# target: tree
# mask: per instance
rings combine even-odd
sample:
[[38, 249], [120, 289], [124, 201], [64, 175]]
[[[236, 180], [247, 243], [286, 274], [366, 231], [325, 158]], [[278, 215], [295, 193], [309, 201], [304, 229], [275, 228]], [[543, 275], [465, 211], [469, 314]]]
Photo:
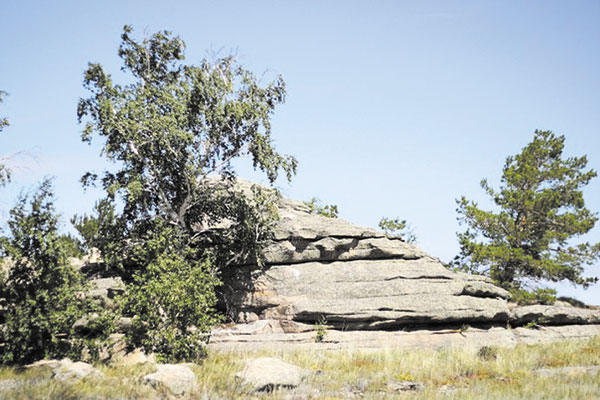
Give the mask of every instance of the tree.
[[[11, 173], [10, 169], [6, 167], [6, 165], [2, 163], [6, 157], [0, 155], [0, 187], [4, 186], [10, 181]], [[5, 127], [9, 125], [8, 119], [4, 117], [0, 117], [0, 132], [2, 132]], [[8, 94], [0, 89], [0, 103], [2, 103], [4, 97]]]
[[26, 195], [20, 197], [16, 206], [11, 210], [9, 222], [10, 236], [0, 241], [0, 254], [10, 266], [6, 280], [0, 283], [0, 300], [3, 304], [6, 320], [0, 334], [0, 341], [6, 343], [0, 358], [1, 363], [26, 363], [46, 357], [63, 357], [73, 351], [72, 343], [60, 339], [61, 334], [73, 334], [72, 325], [85, 311], [84, 303], [75, 293], [82, 288], [82, 277], [66, 262], [70, 250], [57, 232], [58, 218], [55, 212], [51, 181], [45, 180], [31, 198]]
[[318, 198], [314, 197], [309, 201], [302, 202], [309, 208], [310, 213], [323, 216], [329, 218], [338, 218], [338, 213], [339, 213], [337, 205], [332, 204], [326, 205], [322, 205], [321, 201]]
[[408, 224], [406, 220], [402, 220], [399, 218], [392, 219], [384, 217], [379, 221], [379, 227], [388, 235], [394, 235], [399, 236], [408, 243], [416, 243], [417, 237], [415, 233], [413, 228]]
[[480, 184], [498, 208], [497, 212], [481, 210], [475, 202], [469, 201], [463, 196], [457, 203], [460, 222], [467, 225], [466, 231], [458, 234], [460, 253], [453, 262], [464, 270], [489, 275], [498, 285], [510, 289], [520, 289], [527, 280], [538, 281], [542, 280], [557, 281], [566, 280], [585, 287], [596, 282], [598, 278], [582, 277], [584, 266], [592, 264], [600, 258], [600, 244], [581, 243], [573, 245], [573, 239], [590, 231], [598, 219], [597, 215], [586, 208], [582, 190], [597, 174], [592, 170], [586, 171], [587, 161], [586, 156], [563, 158], [565, 137], [556, 135], [549, 131], [536, 131], [532, 142], [523, 148], [521, 153], [507, 158], [503, 170], [500, 189], [495, 191], [484, 178]]
[[[82, 140], [89, 143], [94, 137], [103, 141], [102, 155], [115, 164], [115, 170], [100, 177], [107, 196], [97, 207], [98, 217], [81, 217], [75, 222], [99, 246], [108, 267], [122, 275], [131, 286], [127, 311], [134, 313], [148, 305], [151, 297], [160, 313], [137, 313], [141, 331], [138, 342], [170, 359], [195, 357], [201, 353], [174, 351], [180, 344], [189, 345], [190, 331], [184, 328], [189, 310], [187, 306], [197, 300], [206, 316], [213, 313], [217, 271], [234, 262], [249, 259], [259, 259], [259, 244], [268, 237], [269, 220], [275, 213], [267, 195], [254, 188], [250, 198], [233, 188], [235, 173], [232, 161], [245, 156], [273, 182], [282, 170], [290, 180], [296, 169], [296, 159], [276, 153], [272, 143], [270, 119], [276, 106], [285, 100], [285, 85], [281, 77], [264, 87], [260, 86], [251, 72], [238, 65], [232, 56], [211, 62], [204, 60], [197, 66], [184, 64], [184, 42], [167, 31], [159, 32], [139, 42], [131, 38], [132, 28], [125, 25], [118, 54], [123, 60], [122, 70], [131, 74], [130, 84], [116, 85], [100, 65], [91, 63], [85, 73], [84, 85], [93, 95], [79, 101], [78, 120], [85, 123]], [[194, 276], [201, 286], [196, 290], [180, 291], [191, 299], [181, 299], [178, 308], [166, 303], [165, 284], [183, 288], [189, 276]], [[194, 332], [206, 332], [215, 318], [198, 319]], [[99, 177], [89, 171], [82, 179], [84, 186], [94, 184]], [[177, 330], [166, 332], [165, 326], [173, 326]], [[180, 338], [177, 345], [170, 342], [172, 337]], [[168, 284], [163, 275], [173, 278]], [[212, 179], [217, 174], [221, 180]]]

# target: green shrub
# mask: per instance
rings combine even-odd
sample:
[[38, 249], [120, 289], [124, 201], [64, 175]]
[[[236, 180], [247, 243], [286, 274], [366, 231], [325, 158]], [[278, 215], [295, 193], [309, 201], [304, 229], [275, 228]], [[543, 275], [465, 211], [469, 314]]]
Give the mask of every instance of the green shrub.
[[399, 218], [394, 218], [394, 219], [383, 217], [378, 224], [380, 229], [381, 229], [388, 235], [394, 236], [398, 236], [408, 243], [416, 243], [417, 237], [415, 233], [413, 228], [408, 224], [406, 220], [402, 220]]
[[61, 357], [78, 351], [65, 338], [73, 333], [72, 324], [87, 311], [85, 300], [78, 298], [77, 291], [83, 289], [82, 278], [78, 272], [68, 265], [67, 258], [71, 253], [72, 249], [65, 239], [57, 234], [58, 217], [55, 213], [52, 186], [50, 180], [45, 180], [33, 196], [22, 195], [10, 213], [9, 227], [10, 235], [1, 242], [2, 256], [12, 261], [6, 277], [0, 288], [0, 297], [4, 302], [6, 319], [0, 338], [5, 344], [0, 360], [4, 364], [25, 363], [46, 357]]
[[128, 287], [123, 310], [129, 315], [134, 315], [134, 332], [127, 337], [133, 347], [143, 347], [145, 351], [155, 353], [161, 361], [197, 361], [205, 355], [203, 344], [207, 342], [209, 329], [219, 320], [215, 310], [217, 299], [214, 288], [219, 284], [210, 255], [204, 253], [167, 224], [157, 223], [154, 229], [149, 232], [140, 245], [133, 249], [133, 261], [146, 267], [137, 271]]
[[543, 289], [539, 288], [532, 291], [528, 291], [525, 289], [518, 288], [514, 288], [510, 290], [512, 296], [512, 300], [520, 305], [531, 305], [535, 304], [552, 305], [556, 300], [556, 290], [552, 289], [545, 288]]
[[305, 201], [304, 203], [309, 209], [312, 214], [320, 215], [329, 218], [338, 218], [338, 209], [337, 205], [329, 204], [331, 205], [322, 205], [320, 200], [314, 196], [310, 201]]

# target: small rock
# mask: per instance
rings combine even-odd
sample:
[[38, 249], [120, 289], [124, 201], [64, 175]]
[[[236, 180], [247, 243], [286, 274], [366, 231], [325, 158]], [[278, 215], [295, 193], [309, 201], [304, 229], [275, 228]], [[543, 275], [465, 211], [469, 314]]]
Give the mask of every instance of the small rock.
[[45, 360], [40, 360], [33, 363], [25, 366], [26, 369], [47, 368], [51, 370], [53, 370], [61, 366], [61, 362], [62, 363], [67, 361], [70, 362], [70, 360], [68, 359], [59, 360], [51, 359], [53, 360], [49, 360], [43, 359]]
[[96, 369], [91, 365], [83, 362], [76, 362], [71, 364], [64, 364], [55, 370], [54, 371], [54, 378], [58, 380], [63, 381], [72, 379], [75, 380], [79, 380], [88, 377], [98, 377], [102, 375], [101, 372]]
[[411, 381], [397, 381], [399, 382], [394, 382], [388, 383], [388, 388], [395, 391], [399, 392], [408, 391], [417, 391], [422, 390], [424, 389], [424, 385], [420, 383]]
[[157, 372], [144, 376], [143, 383], [148, 384], [154, 387], [163, 386], [167, 388], [173, 395], [180, 396], [186, 393], [190, 393], [194, 390], [196, 382], [196, 377], [192, 370], [188, 367], [183, 365], [165, 364], [161, 364], [157, 366]]
[[26, 366], [27, 369], [40, 368], [49, 368], [53, 374], [53, 378], [61, 381], [70, 380], [79, 380], [88, 377], [97, 377], [102, 376], [102, 373], [90, 364], [83, 362], [72, 362], [70, 359], [66, 358], [61, 360], [41, 360]]
[[245, 368], [235, 376], [257, 391], [269, 391], [279, 387], [290, 388], [294, 388], [299, 385], [306, 374], [304, 370], [297, 366], [289, 364], [275, 358], [265, 357], [247, 360]]
[[149, 363], [156, 363], [155, 357], [152, 353], [149, 357], [140, 349], [136, 349], [129, 353], [128, 353], [119, 359], [114, 362], [115, 365], [124, 366], [128, 366]]

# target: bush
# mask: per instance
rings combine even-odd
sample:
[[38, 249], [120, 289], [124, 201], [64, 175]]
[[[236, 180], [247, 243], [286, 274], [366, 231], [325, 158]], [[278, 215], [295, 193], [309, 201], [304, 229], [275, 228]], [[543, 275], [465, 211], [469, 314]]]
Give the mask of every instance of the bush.
[[45, 180], [31, 199], [26, 194], [20, 197], [16, 206], [11, 210], [9, 223], [10, 235], [2, 240], [0, 250], [5, 260], [11, 260], [5, 280], [0, 283], [0, 296], [6, 310], [6, 319], [0, 338], [5, 344], [0, 360], [4, 364], [26, 363], [46, 357], [62, 357], [78, 351], [66, 338], [72, 333], [72, 324], [87, 311], [85, 300], [78, 299], [77, 291], [83, 289], [82, 276], [67, 263], [67, 258], [73, 249], [66, 240], [57, 233], [58, 217], [55, 213], [51, 181]]
[[528, 291], [524, 289], [518, 288], [514, 288], [510, 290], [512, 296], [512, 300], [520, 305], [531, 305], [536, 304], [551, 305], [555, 303], [556, 299], [556, 290], [552, 289], [544, 288], [539, 288], [532, 291]]
[[215, 311], [217, 300], [215, 288], [219, 283], [209, 254], [204, 253], [189, 240], [178, 235], [176, 230], [158, 221], [156, 225], [143, 239], [142, 244], [133, 248], [133, 258], [137, 265], [147, 265], [135, 274], [129, 286], [123, 310], [129, 315], [134, 315], [134, 332], [128, 336], [129, 343], [135, 347], [143, 347], [145, 351], [155, 353], [161, 361], [171, 362], [178, 361], [197, 361], [205, 355], [203, 344], [208, 341], [210, 329], [219, 319]]

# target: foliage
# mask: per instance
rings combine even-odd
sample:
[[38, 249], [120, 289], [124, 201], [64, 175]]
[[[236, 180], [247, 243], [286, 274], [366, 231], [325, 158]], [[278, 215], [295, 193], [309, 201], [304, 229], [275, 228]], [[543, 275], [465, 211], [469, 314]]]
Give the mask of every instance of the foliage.
[[186, 241], [174, 234], [174, 228], [163, 222], [158, 222], [132, 251], [132, 261], [148, 266], [134, 275], [134, 283], [130, 288], [124, 307], [129, 314], [134, 315], [134, 332], [129, 341], [136, 347], [142, 346], [146, 351], [162, 355], [163, 361], [196, 361], [204, 355], [201, 344], [207, 342], [208, 338], [206, 332], [218, 319], [214, 311], [216, 301], [215, 288], [219, 283], [212, 265], [211, 258], [192, 242]]
[[505, 288], [520, 288], [525, 279], [558, 281], [565, 280], [586, 287], [598, 279], [582, 277], [584, 265], [590, 265], [600, 257], [600, 244], [584, 243], [573, 245], [572, 238], [585, 234], [594, 227], [598, 217], [585, 207], [582, 190], [596, 175], [594, 170], [585, 171], [587, 160], [585, 156], [562, 158], [565, 138], [548, 131], [535, 131], [534, 139], [517, 155], [508, 157], [504, 166], [500, 190], [492, 189], [484, 179], [480, 184], [500, 211], [496, 212], [481, 210], [477, 204], [462, 197], [458, 202], [459, 220], [468, 226], [466, 231], [458, 234], [461, 251], [453, 263], [465, 271], [483, 273], [490, 276], [496, 283]]
[[77, 290], [82, 288], [81, 276], [67, 263], [69, 248], [57, 233], [58, 217], [55, 213], [51, 181], [45, 180], [33, 196], [22, 195], [10, 213], [11, 217], [8, 223], [11, 235], [2, 242], [2, 255], [12, 262], [6, 280], [0, 289], [0, 295], [6, 308], [6, 319], [4, 328], [0, 334], [5, 346], [0, 357], [1, 363], [25, 363], [45, 357], [63, 356], [73, 350], [68, 342], [60, 339], [61, 335], [72, 333], [72, 325], [85, 311], [84, 303], [76, 295]]
[[[285, 85], [281, 77], [262, 88], [252, 73], [239, 65], [232, 56], [211, 62], [204, 60], [197, 66], [184, 64], [184, 41], [163, 30], [139, 42], [131, 37], [132, 27], [124, 26], [119, 54], [124, 63], [122, 70], [131, 75], [130, 84], [116, 85], [100, 64], [88, 64], [83, 85], [91, 91], [91, 97], [79, 100], [78, 119], [85, 124], [81, 139], [88, 143], [94, 138], [103, 141], [102, 154], [115, 164], [115, 170], [107, 172], [100, 178], [90, 171], [81, 179], [85, 187], [99, 181], [108, 195], [96, 205], [95, 216], [80, 216], [73, 219], [88, 248], [98, 247], [110, 272], [120, 274], [128, 284], [127, 312], [138, 315], [137, 332], [131, 339], [171, 360], [197, 358], [201, 353], [198, 344], [216, 319], [212, 312], [216, 301], [217, 272], [230, 264], [249, 259], [260, 261], [260, 246], [271, 235], [270, 226], [275, 217], [274, 196], [256, 187], [238, 189], [232, 162], [238, 158], [248, 156], [273, 184], [281, 170], [290, 179], [296, 168], [296, 159], [276, 153], [272, 144], [270, 118], [276, 106], [285, 100]], [[186, 329], [192, 323], [196, 329]]]
[[[0, 163], [0, 187], [5, 186], [9, 182], [11, 177], [11, 173], [10, 169], [5, 166], [7, 165]], [[2, 132], [5, 127], [9, 125], [8, 119], [4, 117], [0, 117], [0, 132]], [[2, 103], [4, 97], [8, 94], [5, 92], [0, 90], [0, 103]], [[0, 161], [3, 161], [1, 156]]]
[[315, 327], [315, 342], [319, 343], [322, 342], [327, 334], [328, 328], [327, 321], [326, 317], [322, 315], [317, 322], [317, 323]]
[[388, 235], [399, 236], [408, 243], [416, 243], [417, 239], [416, 235], [413, 228], [408, 224], [406, 220], [402, 220], [399, 218], [391, 219], [384, 217], [379, 221], [379, 227]]
[[489, 361], [496, 360], [498, 352], [496, 348], [488, 346], [482, 346], [477, 352], [477, 356], [482, 359], [486, 361]]
[[557, 300], [556, 295], [556, 290], [552, 289], [544, 288], [539, 288], [531, 291], [518, 288], [511, 288], [510, 292], [512, 296], [512, 300], [517, 303], [521, 305], [531, 305], [535, 304], [552, 305]]
[[338, 218], [338, 209], [337, 205], [329, 204], [331, 205], [322, 205], [320, 200], [314, 196], [310, 201], [305, 201], [304, 203], [309, 209], [312, 214], [320, 215], [329, 218]]
[[[0, 117], [0, 131], [1, 133], [4, 128], [5, 127], [9, 125], [8, 119], [4, 117]], [[6, 96], [8, 94], [0, 89], [0, 103], [2, 103], [4, 96]]]

